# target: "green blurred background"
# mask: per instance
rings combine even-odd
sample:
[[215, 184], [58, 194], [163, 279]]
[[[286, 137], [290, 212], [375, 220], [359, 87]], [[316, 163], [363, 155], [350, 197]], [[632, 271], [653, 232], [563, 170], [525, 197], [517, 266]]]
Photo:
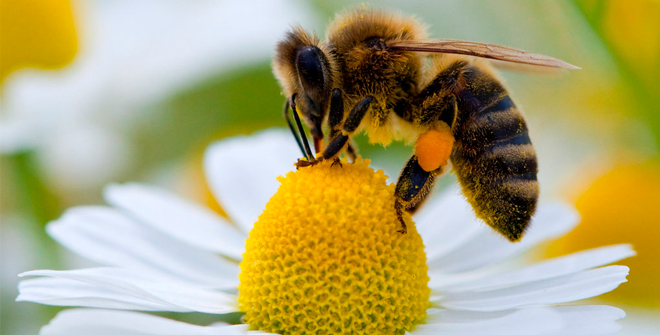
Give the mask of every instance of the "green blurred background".
[[[291, 24], [298, 23], [323, 35], [326, 24], [342, 9], [362, 3], [353, 1], [287, 0], [236, 3], [225, 1], [130, 1], [0, 0], [0, 291], [1, 295], [0, 334], [34, 334], [55, 315], [59, 308], [15, 302], [17, 273], [37, 268], [68, 269], [86, 264], [57, 245], [44, 233], [44, 225], [73, 205], [102, 204], [102, 187], [111, 182], [139, 181], [161, 185], [222, 211], [205, 187], [201, 163], [204, 148], [215, 139], [286, 125], [280, 115], [283, 96], [271, 72], [270, 61], [273, 46]], [[542, 73], [506, 72], [502, 74], [516, 101], [523, 107], [540, 160], [540, 178], [543, 197], [558, 197], [575, 204], [584, 219], [575, 231], [538, 251], [538, 257], [548, 257], [611, 243], [632, 243], [639, 255], [622, 263], [632, 267], [628, 282], [602, 299], [629, 311], [623, 333], [639, 334], [660, 326], [660, 165], [658, 149], [660, 131], [660, 0], [438, 1], [382, 1], [372, 5], [414, 15], [428, 25], [430, 36], [495, 43], [553, 56], [579, 66], [583, 70]], [[394, 179], [412, 150], [398, 142], [385, 149], [368, 145], [365, 136], [358, 136], [361, 152]], [[181, 315], [175, 317], [198, 323], [214, 322], [213, 316]], [[446, 176], [437, 188], [455, 187], [453, 176]]]

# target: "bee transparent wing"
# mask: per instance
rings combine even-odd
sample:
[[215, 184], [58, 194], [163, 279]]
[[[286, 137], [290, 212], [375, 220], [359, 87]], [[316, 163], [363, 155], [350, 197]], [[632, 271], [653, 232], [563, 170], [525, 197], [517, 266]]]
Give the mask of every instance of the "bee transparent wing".
[[520, 72], [529, 74], [544, 75], [559, 75], [563, 74], [563, 68], [541, 66], [526, 64], [509, 62], [490, 59], [489, 62], [492, 66], [500, 70], [508, 71], [513, 72]]
[[427, 40], [405, 40], [387, 43], [389, 50], [411, 51], [435, 53], [459, 54], [492, 59], [501, 61], [548, 67], [572, 69], [581, 69], [576, 66], [552, 57], [503, 46], [491, 44], [465, 41], [446, 39], [431, 39]]

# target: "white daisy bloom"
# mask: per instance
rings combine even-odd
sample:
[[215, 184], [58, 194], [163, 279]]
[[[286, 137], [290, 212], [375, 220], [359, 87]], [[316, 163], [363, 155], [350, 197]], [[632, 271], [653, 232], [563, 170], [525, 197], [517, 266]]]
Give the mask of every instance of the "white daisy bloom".
[[[250, 260], [239, 264], [243, 258], [254, 257], [250, 250], [262, 222], [270, 215], [285, 215], [290, 209], [276, 208], [267, 201], [283, 192], [276, 177], [287, 174], [300, 153], [286, 131], [269, 130], [253, 136], [229, 139], [214, 144], [207, 151], [205, 166], [211, 189], [231, 219], [225, 219], [206, 208], [154, 187], [136, 184], [113, 185], [106, 188], [105, 197], [111, 207], [90, 206], [73, 208], [47, 226], [48, 233], [61, 244], [83, 257], [99, 263], [100, 267], [65, 271], [37, 270], [20, 274], [27, 278], [20, 283], [18, 300], [50, 305], [88, 307], [63, 311], [40, 331], [42, 335], [71, 334], [223, 334], [261, 333], [251, 330], [275, 317], [248, 313], [245, 318], [250, 325], [215, 324], [207, 326], [194, 325], [144, 313], [162, 311], [220, 314], [245, 311], [246, 299], [263, 299], [274, 294], [285, 311], [299, 307], [287, 305], [281, 294], [297, 295], [295, 286], [288, 292], [268, 292], [266, 277], [256, 280], [267, 286], [251, 287], [249, 275], [263, 262]], [[419, 320], [409, 327], [395, 329], [393, 333], [430, 334], [582, 334], [609, 334], [620, 330], [616, 321], [626, 316], [622, 310], [608, 306], [574, 305], [551, 306], [593, 297], [609, 291], [626, 281], [628, 267], [608, 264], [634, 255], [629, 245], [607, 246], [533, 264], [521, 264], [521, 256], [533, 246], [566, 233], [575, 226], [579, 218], [575, 210], [563, 203], [541, 203], [526, 236], [518, 243], [510, 243], [475, 218], [471, 208], [459, 194], [451, 193], [432, 199], [417, 213], [406, 237], [398, 233], [394, 238], [413, 238], [420, 235], [424, 243], [421, 263], [429, 276], [423, 286], [428, 287]], [[408, 310], [377, 306], [365, 312], [374, 323], [391, 321]], [[353, 244], [367, 247], [356, 252], [390, 252], [375, 239], [363, 239], [355, 232]], [[321, 260], [314, 258], [325, 251], [307, 253], [320, 268], [326, 262], [352, 262], [378, 256], [368, 255], [352, 259], [350, 255]], [[358, 288], [385, 296], [395, 297], [391, 286], [396, 279], [388, 278], [382, 288], [377, 284]], [[272, 246], [306, 251], [308, 246], [301, 241], [298, 246], [287, 243]], [[415, 286], [411, 283], [427, 275], [423, 273], [405, 280], [403, 290]], [[300, 234], [286, 231], [284, 237], [313, 235], [315, 231], [305, 231]], [[409, 265], [398, 263], [385, 265], [384, 272]], [[339, 326], [353, 327], [342, 314]], [[357, 292], [349, 299], [372, 299]], [[294, 263], [301, 257], [293, 252], [287, 262]], [[345, 164], [343, 168], [332, 167], [335, 171], [348, 171], [352, 164]], [[284, 199], [306, 199], [288, 192]], [[311, 294], [321, 294], [325, 287], [316, 286]], [[308, 168], [286, 175], [288, 180]], [[337, 284], [340, 291], [347, 292], [344, 284]], [[367, 270], [359, 276], [375, 276]], [[383, 174], [370, 172], [376, 180]], [[388, 234], [374, 228], [373, 234]], [[251, 288], [259, 293], [249, 298]], [[313, 310], [303, 316], [320, 314]]]

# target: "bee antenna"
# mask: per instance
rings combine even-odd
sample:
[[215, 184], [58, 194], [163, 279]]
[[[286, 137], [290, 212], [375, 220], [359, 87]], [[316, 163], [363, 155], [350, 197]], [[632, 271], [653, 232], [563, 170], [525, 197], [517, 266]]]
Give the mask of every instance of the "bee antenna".
[[298, 134], [294, 128], [289, 116], [289, 108], [290, 104], [288, 99], [285, 99], [285, 101], [283, 111], [283, 115], [287, 122], [289, 128], [296, 141], [297, 144], [303, 155], [309, 159], [304, 151], [302, 143]]
[[295, 100], [296, 94], [294, 93], [291, 98], [290, 104], [292, 109], [294, 118], [296, 122], [298, 130], [299, 130], [304, 147], [305, 156], [310, 162], [315, 161], [315, 157], [312, 153], [309, 145], [308, 140], [300, 119], [298, 114], [296, 108]]

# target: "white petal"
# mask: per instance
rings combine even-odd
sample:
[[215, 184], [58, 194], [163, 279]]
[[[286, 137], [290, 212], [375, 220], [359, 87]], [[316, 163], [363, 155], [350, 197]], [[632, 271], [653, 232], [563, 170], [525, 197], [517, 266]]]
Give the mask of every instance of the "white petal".
[[[21, 276], [46, 276], [84, 283], [92, 286], [79, 286], [89, 295], [83, 296], [80, 291], [76, 291], [76, 286], [69, 286], [69, 298], [58, 291], [60, 281], [42, 281], [36, 284], [24, 284], [20, 289], [19, 299], [34, 301], [35, 297], [41, 297], [40, 300], [48, 300], [43, 297], [64, 299], [78, 297], [89, 299], [97, 298], [104, 299], [113, 298], [117, 301], [131, 302], [145, 307], [166, 307], [158, 310], [167, 311], [184, 311], [217, 314], [229, 313], [237, 311], [234, 295], [193, 286], [180, 282], [164, 280], [147, 273], [127, 269], [111, 268], [91, 268], [89, 269], [63, 271], [45, 270], [38, 270], [22, 273]], [[100, 296], [95, 296], [94, 288], [99, 288]], [[107, 294], [114, 292], [115, 296]], [[90, 307], [88, 303], [83, 306]], [[107, 306], [94, 306], [98, 307], [109, 307]]]
[[67, 279], [53, 278], [38, 278], [23, 280], [18, 284], [19, 294], [15, 301], [28, 301], [46, 305], [57, 306], [70, 306], [104, 308], [160, 312], [164, 311], [175, 312], [190, 312], [190, 310], [161, 302], [155, 301], [151, 301], [118, 292], [116, 290]]
[[161, 302], [151, 301], [120, 293], [115, 290], [72, 280], [56, 278], [37, 278], [33, 279], [22, 280], [19, 284], [19, 294], [16, 301], [26, 301], [55, 306], [72, 306], [117, 309], [145, 311], [158, 311], [189, 312], [189, 310]]
[[507, 287], [549, 279], [579, 272], [589, 269], [609, 264], [634, 255], [635, 253], [630, 245], [613, 245], [580, 252], [565, 256], [549, 260], [525, 267], [503, 273], [481, 277], [475, 280], [469, 281], [464, 281], [450, 285], [441, 285], [431, 288], [435, 290], [452, 293], [470, 291], [481, 291], [503, 287]]
[[248, 325], [237, 325], [215, 324], [211, 326], [199, 326], [152, 315], [132, 312], [88, 309], [74, 309], [60, 312], [49, 324], [41, 329], [40, 335], [169, 335], [225, 335], [254, 334], [268, 334], [261, 332], [248, 332]]
[[622, 328], [616, 321], [623, 318], [627, 315], [623, 310], [609, 306], [563, 306], [553, 308], [562, 314], [562, 318], [567, 322], [566, 329], [560, 332], [556, 335], [588, 335], [611, 334], [616, 333]]
[[500, 335], [530, 335], [551, 334], [561, 330], [564, 324], [559, 313], [550, 308], [529, 308], [520, 310], [496, 313], [486, 313], [462, 312], [442, 310], [436, 311], [428, 317], [427, 323], [416, 327], [411, 334], [418, 335]]
[[462, 310], [485, 311], [496, 311], [536, 305], [565, 303], [593, 297], [612, 290], [625, 281], [629, 270], [626, 266], [609, 266], [607, 267], [594, 269], [578, 273], [512, 287], [476, 292], [451, 293], [439, 298], [432, 299], [432, 302], [436, 302], [446, 308]]
[[61, 218], [47, 225], [47, 232], [61, 244], [82, 256], [102, 264], [141, 269], [160, 273], [164, 276], [174, 277], [213, 287], [234, 288], [238, 285], [238, 265], [213, 254], [178, 241], [147, 226], [139, 224], [115, 210], [104, 207], [77, 207], [67, 211]]
[[625, 313], [620, 309], [608, 306], [562, 306], [560, 307], [544, 307], [492, 312], [483, 312], [429, 309], [426, 324], [418, 326], [412, 333], [416, 335], [421, 334], [466, 335], [471, 334], [495, 335], [499, 334], [506, 335], [522, 334], [585, 335], [608, 334], [615, 332], [621, 327], [615, 321], [625, 317]]
[[469, 241], [441, 256], [428, 261], [430, 274], [441, 273], [455, 273], [467, 271], [493, 264], [511, 257], [532, 247], [543, 241], [560, 236], [571, 230], [579, 222], [579, 215], [575, 209], [563, 203], [541, 203], [534, 217], [527, 232], [520, 242], [512, 243], [489, 229], [485, 230], [474, 235]]
[[474, 237], [477, 233], [482, 233], [488, 229], [481, 221], [476, 218], [470, 206], [458, 190], [455, 190], [433, 198], [415, 214], [414, 218], [418, 231], [423, 238], [428, 261], [431, 262], [439, 258], [443, 255], [461, 246]]
[[245, 240], [247, 236], [239, 231], [223, 218], [207, 208], [188, 201], [172, 194], [165, 190], [150, 186], [135, 184], [127, 184], [125, 185], [112, 185], [105, 188], [104, 195], [106, 200], [109, 204], [124, 209], [141, 222], [149, 225], [156, 229], [188, 244], [240, 260], [244, 250]]
[[293, 170], [293, 165], [301, 155], [296, 143], [290, 132], [280, 129], [270, 129], [250, 136], [236, 137], [215, 143], [207, 149], [204, 165], [209, 184], [215, 197], [230, 217], [239, 224], [244, 232], [249, 232], [268, 201], [280, 186], [276, 176], [284, 175], [289, 171]]

